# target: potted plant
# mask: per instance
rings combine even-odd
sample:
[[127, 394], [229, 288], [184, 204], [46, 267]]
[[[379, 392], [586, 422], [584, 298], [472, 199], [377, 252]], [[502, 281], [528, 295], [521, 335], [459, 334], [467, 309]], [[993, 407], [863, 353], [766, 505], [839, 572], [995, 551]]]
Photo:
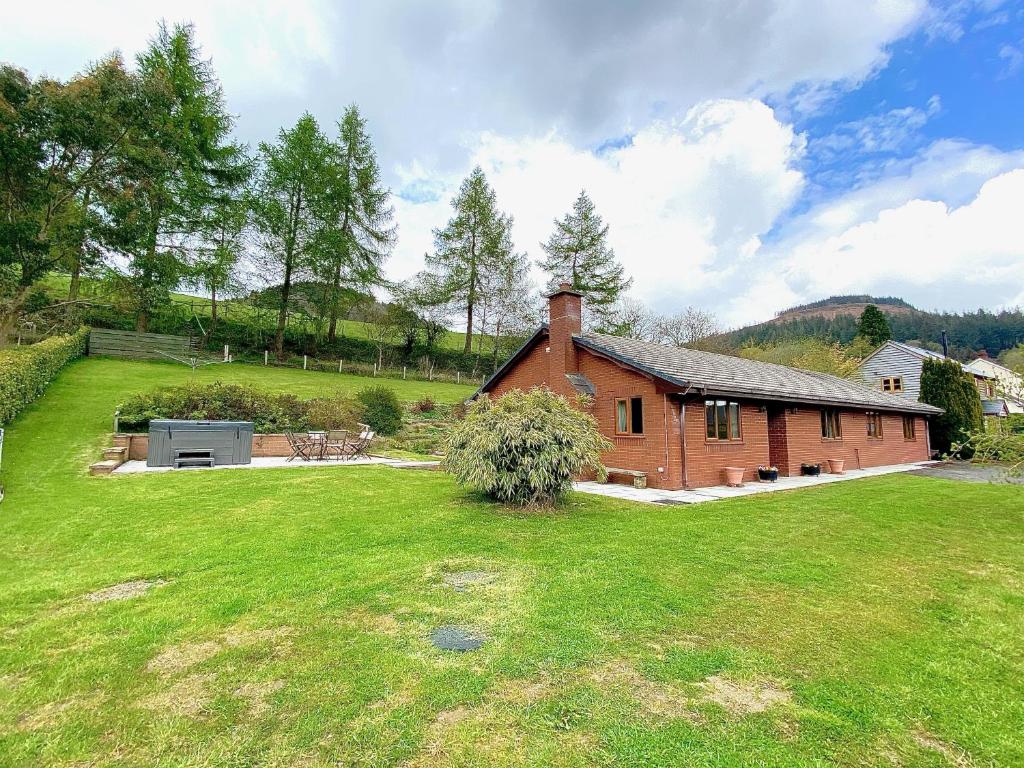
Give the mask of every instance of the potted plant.
[[726, 485], [733, 487], [739, 487], [743, 485], [743, 477], [745, 469], [741, 467], [725, 467], [724, 470], [726, 481]]
[[801, 474], [807, 476], [816, 476], [820, 475], [821, 468], [821, 464], [811, 464], [803, 463], [801, 466]]
[[844, 470], [845, 460], [841, 459], [835, 459], [829, 458], [828, 460], [830, 472], [836, 474], [843, 474]]
[[779, 471], [777, 466], [768, 466], [762, 465], [757, 468], [759, 479], [766, 482], [776, 482], [778, 479]]

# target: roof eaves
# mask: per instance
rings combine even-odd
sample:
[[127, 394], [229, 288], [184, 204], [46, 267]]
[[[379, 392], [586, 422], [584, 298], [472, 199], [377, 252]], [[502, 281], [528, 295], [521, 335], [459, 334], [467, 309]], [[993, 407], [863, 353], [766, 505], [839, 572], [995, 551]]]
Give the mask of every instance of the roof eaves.
[[622, 365], [633, 369], [652, 377], [684, 388], [688, 388], [695, 385], [639, 363], [633, 359], [602, 346], [580, 336], [574, 336], [573, 339], [576, 344], [588, 350], [604, 356]]

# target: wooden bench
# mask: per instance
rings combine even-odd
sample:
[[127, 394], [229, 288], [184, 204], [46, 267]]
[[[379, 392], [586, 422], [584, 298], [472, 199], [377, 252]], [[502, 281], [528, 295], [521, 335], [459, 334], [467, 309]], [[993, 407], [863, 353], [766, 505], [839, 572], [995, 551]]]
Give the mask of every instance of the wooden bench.
[[632, 484], [634, 488], [643, 489], [647, 487], [647, 472], [642, 471], [608, 467], [606, 470], [608, 480], [614, 475], [622, 475], [632, 477]]

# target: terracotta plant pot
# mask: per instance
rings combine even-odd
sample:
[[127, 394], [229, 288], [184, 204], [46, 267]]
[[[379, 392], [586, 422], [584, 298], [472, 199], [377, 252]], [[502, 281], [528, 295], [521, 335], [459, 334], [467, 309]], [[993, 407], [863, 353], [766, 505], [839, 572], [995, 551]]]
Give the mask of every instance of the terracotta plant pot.
[[844, 470], [845, 460], [839, 459], [828, 459], [829, 469], [831, 473], [838, 474], [843, 474]]
[[743, 485], [744, 468], [740, 467], [725, 467], [724, 470], [726, 481], [726, 485], [733, 487], [739, 487]]

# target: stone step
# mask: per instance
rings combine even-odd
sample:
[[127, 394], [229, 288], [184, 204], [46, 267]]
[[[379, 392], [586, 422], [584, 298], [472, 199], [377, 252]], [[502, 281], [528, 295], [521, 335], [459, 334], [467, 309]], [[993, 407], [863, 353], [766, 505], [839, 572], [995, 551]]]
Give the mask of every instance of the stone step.
[[124, 447], [111, 447], [103, 449], [103, 455], [104, 459], [125, 461], [126, 453], [127, 449]]
[[111, 459], [98, 462], [91, 465], [89, 470], [91, 475], [108, 475], [116, 469], [123, 462]]

